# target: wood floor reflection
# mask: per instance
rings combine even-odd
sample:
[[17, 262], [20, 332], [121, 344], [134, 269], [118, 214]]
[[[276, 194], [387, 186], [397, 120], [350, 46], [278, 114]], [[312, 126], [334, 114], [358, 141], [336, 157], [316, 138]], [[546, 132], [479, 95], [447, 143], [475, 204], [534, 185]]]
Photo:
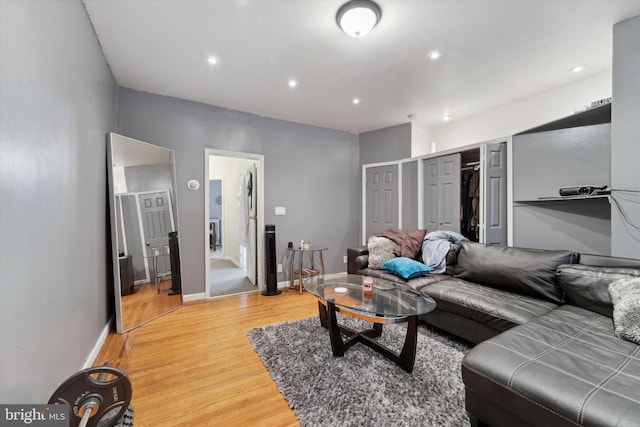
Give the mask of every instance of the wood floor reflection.
[[155, 283], [146, 283], [136, 287], [136, 292], [130, 295], [122, 296], [121, 300], [122, 312], [122, 324], [124, 330], [128, 330], [135, 326], [139, 325], [157, 317], [182, 305], [182, 300], [181, 295], [169, 295], [172, 284], [171, 280], [161, 281], [159, 286], [160, 292], [156, 293]]

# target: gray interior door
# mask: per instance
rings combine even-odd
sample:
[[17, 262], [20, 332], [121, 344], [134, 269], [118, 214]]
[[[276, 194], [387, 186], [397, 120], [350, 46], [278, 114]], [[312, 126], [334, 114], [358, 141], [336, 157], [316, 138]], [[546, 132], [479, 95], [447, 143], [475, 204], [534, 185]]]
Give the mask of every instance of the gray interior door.
[[439, 177], [438, 173], [439, 167], [439, 158], [432, 158], [430, 159], [425, 159], [423, 164], [424, 186], [423, 185], [424, 196], [423, 200], [424, 206], [424, 226], [427, 231], [434, 231], [439, 229]]
[[461, 179], [460, 162], [460, 153], [439, 157], [439, 200], [440, 230], [460, 232]]
[[461, 157], [459, 153], [434, 158], [425, 159], [423, 164], [424, 184], [424, 225], [428, 232], [442, 230], [460, 232], [460, 188], [461, 182], [460, 167]]
[[397, 164], [366, 168], [366, 237], [383, 231], [392, 227], [398, 227], [398, 197], [399, 193], [398, 168]]
[[157, 257], [158, 269], [157, 273], [161, 274], [170, 271], [169, 244], [168, 233], [173, 230], [173, 225], [167, 191], [139, 194], [140, 208], [145, 240], [146, 257], [153, 257], [157, 250], [161, 255]]
[[485, 197], [484, 208], [484, 219], [486, 234], [484, 243], [488, 244], [507, 245], [507, 227], [506, 223], [507, 209], [507, 187], [506, 182], [507, 176], [506, 153], [506, 143], [499, 143], [485, 145], [485, 163], [483, 167], [485, 171], [484, 193]]

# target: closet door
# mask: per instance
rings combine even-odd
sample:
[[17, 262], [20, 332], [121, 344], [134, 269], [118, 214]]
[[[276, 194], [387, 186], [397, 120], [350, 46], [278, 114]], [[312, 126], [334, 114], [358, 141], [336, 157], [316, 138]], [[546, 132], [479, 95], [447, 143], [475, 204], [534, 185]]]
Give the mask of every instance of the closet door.
[[399, 182], [398, 180], [399, 168], [398, 164], [391, 164], [382, 166], [370, 167], [366, 168], [366, 225], [365, 236], [367, 237], [385, 230], [392, 227], [398, 227], [398, 217]]
[[424, 179], [424, 210], [424, 226], [427, 231], [434, 231], [439, 229], [439, 176], [438, 172], [439, 158], [424, 159], [423, 169]]
[[460, 187], [461, 183], [460, 174], [460, 153], [435, 158], [425, 159], [423, 164], [424, 186], [424, 225], [428, 232], [442, 230], [460, 232]]
[[440, 230], [452, 231], [460, 233], [460, 212], [461, 188], [460, 153], [450, 155], [439, 158], [439, 184], [440, 196], [439, 198]]
[[484, 243], [488, 244], [503, 245], [507, 245], [507, 227], [506, 223], [507, 209], [507, 188], [506, 181], [507, 177], [506, 154], [506, 143], [500, 143], [496, 144], [488, 144], [482, 147], [484, 155], [483, 175], [484, 187], [484, 216], [483, 220], [485, 227], [485, 233]]

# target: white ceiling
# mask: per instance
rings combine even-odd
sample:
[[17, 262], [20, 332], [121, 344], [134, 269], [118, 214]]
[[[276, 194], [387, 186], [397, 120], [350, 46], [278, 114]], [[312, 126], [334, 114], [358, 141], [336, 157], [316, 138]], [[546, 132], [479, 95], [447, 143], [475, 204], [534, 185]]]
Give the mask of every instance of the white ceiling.
[[[615, 23], [640, 14], [640, 0], [493, 0], [377, 0], [383, 14], [380, 23], [364, 38], [350, 38], [336, 26], [335, 15], [343, 0], [83, 0], [118, 85], [123, 87], [185, 99], [274, 118], [357, 133], [409, 122], [409, 114], [415, 114], [418, 125], [428, 127], [441, 125], [445, 113], [455, 120], [611, 69], [612, 28]], [[443, 51], [443, 57], [435, 63], [425, 56], [434, 48]], [[581, 74], [568, 71], [577, 64], [587, 66]], [[214, 67], [206, 61], [211, 54], [220, 60]], [[288, 87], [289, 78], [300, 81], [295, 90]], [[355, 97], [362, 99], [358, 106], [350, 101]]]

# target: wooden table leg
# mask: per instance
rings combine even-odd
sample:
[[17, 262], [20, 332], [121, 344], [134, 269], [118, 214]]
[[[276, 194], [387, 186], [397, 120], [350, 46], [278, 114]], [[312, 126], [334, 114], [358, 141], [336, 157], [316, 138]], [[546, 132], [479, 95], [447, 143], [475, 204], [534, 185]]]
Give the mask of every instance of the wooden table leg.
[[344, 343], [341, 336], [340, 329], [337, 322], [335, 305], [333, 302], [327, 301], [328, 326], [333, 355], [333, 356], [340, 357], [344, 356]]
[[318, 306], [320, 323], [323, 328], [328, 328], [327, 308], [324, 304], [319, 301], [318, 302]]
[[403, 369], [409, 373], [411, 373], [414, 366], [417, 347], [418, 316], [412, 316], [408, 318], [408, 327], [404, 345], [398, 358], [398, 365]]

